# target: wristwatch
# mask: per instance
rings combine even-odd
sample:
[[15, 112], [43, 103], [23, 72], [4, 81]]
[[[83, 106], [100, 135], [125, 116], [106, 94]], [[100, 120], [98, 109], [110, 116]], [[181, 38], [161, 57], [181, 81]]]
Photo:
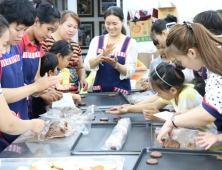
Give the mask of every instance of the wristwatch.
[[114, 67], [112, 68], [117, 69], [119, 68], [119, 63], [117, 63], [118, 64]]
[[173, 124], [176, 129], [177, 127], [174, 122], [175, 118], [173, 117], [171, 118], [172, 124]]

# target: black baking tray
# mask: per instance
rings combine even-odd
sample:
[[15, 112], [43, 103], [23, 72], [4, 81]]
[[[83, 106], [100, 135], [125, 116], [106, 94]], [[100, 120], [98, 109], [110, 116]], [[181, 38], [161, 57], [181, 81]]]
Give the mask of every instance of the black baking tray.
[[[94, 113], [96, 117], [95, 116], [95, 120], [92, 121], [92, 124], [97, 123], [116, 123], [114, 119], [115, 116], [118, 116], [114, 114], [110, 114], [106, 113], [106, 110], [110, 110], [108, 109], [100, 109], [98, 112], [98, 110]], [[162, 121], [147, 121], [144, 117], [143, 113], [126, 113], [128, 114], [118, 115], [122, 118], [130, 118], [131, 122], [144, 123], [159, 123], [163, 125], [164, 124], [160, 122]], [[108, 122], [104, 122], [100, 121], [101, 120], [99, 119], [104, 117], [109, 118]]]
[[[122, 93], [118, 92], [104, 92], [102, 93], [96, 93], [80, 94], [86, 96], [86, 98], [82, 98], [82, 103], [86, 103], [88, 105], [84, 106], [78, 106], [80, 109], [85, 110], [91, 105], [95, 105], [98, 108], [111, 108], [117, 106], [123, 105], [126, 104], [130, 104], [130, 103], [125, 97]], [[116, 95], [115, 97], [111, 97], [107, 96], [111, 93], [115, 93]]]
[[[133, 170], [147, 170], [145, 169], [152, 170], [203, 170], [221, 170], [222, 168], [222, 161], [217, 160], [216, 157], [217, 155], [222, 154], [222, 152], [217, 151], [204, 151], [184, 150], [169, 149], [159, 148], [144, 148], [139, 156], [135, 165], [134, 166]], [[158, 164], [154, 165], [150, 165], [146, 163], [146, 159], [151, 159], [150, 154], [150, 153], [154, 151], [158, 151], [162, 153], [162, 157], [160, 158], [155, 158], [158, 160]]]
[[116, 123], [108, 123], [103, 125], [99, 124], [92, 124], [92, 126], [89, 134], [85, 135], [80, 134], [71, 149], [71, 154], [75, 155], [82, 154], [119, 154], [117, 155], [124, 154], [139, 154], [144, 147], [150, 147], [151, 143], [150, 138], [150, 132], [151, 125], [148, 123], [131, 123], [131, 127], [128, 135], [124, 145], [123, 146], [121, 150], [117, 151], [105, 151], [100, 148], [103, 146], [110, 135], [113, 129], [116, 125]]

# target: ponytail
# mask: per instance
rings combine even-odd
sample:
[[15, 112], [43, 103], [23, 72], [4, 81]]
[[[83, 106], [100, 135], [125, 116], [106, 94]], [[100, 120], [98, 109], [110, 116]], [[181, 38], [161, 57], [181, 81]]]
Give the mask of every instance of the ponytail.
[[196, 23], [192, 23], [186, 24], [180, 24], [173, 26], [167, 38], [166, 43], [167, 48], [168, 46], [167, 53], [168, 55], [172, 55], [173, 53], [182, 55], [186, 55], [189, 49], [192, 48], [196, 48], [200, 54], [201, 57], [204, 62], [204, 64], [208, 70], [221, 76], [222, 76], [222, 71], [221, 67], [222, 59], [222, 52], [220, 48], [218, 48], [216, 44], [222, 45], [222, 41], [214, 36], [213, 34], [208, 31], [205, 27], [200, 24]]

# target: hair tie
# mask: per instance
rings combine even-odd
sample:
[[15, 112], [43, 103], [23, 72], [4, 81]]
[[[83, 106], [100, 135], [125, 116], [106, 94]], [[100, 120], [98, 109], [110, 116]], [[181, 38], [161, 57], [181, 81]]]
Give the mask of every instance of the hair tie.
[[176, 67], [177, 67], [175, 63], [170, 64], [176, 69]]
[[187, 26], [187, 28], [191, 29], [193, 32], [193, 28], [191, 23], [187, 21], [182, 22]]

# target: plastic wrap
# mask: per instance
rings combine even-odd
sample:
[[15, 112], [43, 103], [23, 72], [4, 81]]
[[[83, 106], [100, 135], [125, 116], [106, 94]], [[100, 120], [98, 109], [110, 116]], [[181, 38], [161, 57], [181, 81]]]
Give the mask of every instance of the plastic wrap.
[[106, 139], [105, 145], [100, 148], [103, 150], [121, 150], [123, 145], [125, 142], [131, 126], [131, 123], [130, 118], [123, 118], [119, 120], [117, 125], [114, 128], [111, 134], [107, 140]]
[[65, 107], [63, 108], [48, 108], [46, 113], [45, 113], [41, 115], [40, 114], [41, 119], [60, 120], [58, 119], [69, 119], [69, 118], [71, 119], [77, 117], [81, 114], [82, 114], [82, 112], [79, 108], [75, 107]]
[[85, 135], [89, 133], [91, 128], [91, 123], [95, 113], [94, 109], [90, 109], [93, 107], [89, 105], [89, 108], [85, 113], [81, 114], [83, 112], [77, 108], [56, 108], [50, 109], [44, 114], [39, 118], [43, 120], [47, 123], [44, 129], [40, 134], [36, 134], [31, 131], [26, 132], [23, 134], [15, 141], [16, 143], [27, 142], [45, 141], [47, 140], [58, 137], [65, 137], [73, 135], [76, 132], [80, 132], [84, 134]]
[[[170, 137], [170, 139], [172, 139], [180, 143], [180, 149], [188, 149], [199, 150], [204, 149], [197, 146], [199, 145], [196, 145], [196, 141], [193, 139], [198, 136], [199, 130], [195, 130], [183, 128], [179, 128], [181, 129], [173, 129], [172, 133]], [[157, 129], [156, 127], [155, 134], [157, 138], [157, 134], [158, 135], [161, 128], [158, 127]], [[163, 139], [169, 139], [169, 138], [168, 134], [164, 136]], [[155, 145], [156, 148], [157, 146], [159, 144]]]
[[131, 104], [135, 104], [140, 102], [152, 96], [156, 93], [154, 90], [150, 90], [145, 92], [133, 94], [125, 96], [127, 99]]

